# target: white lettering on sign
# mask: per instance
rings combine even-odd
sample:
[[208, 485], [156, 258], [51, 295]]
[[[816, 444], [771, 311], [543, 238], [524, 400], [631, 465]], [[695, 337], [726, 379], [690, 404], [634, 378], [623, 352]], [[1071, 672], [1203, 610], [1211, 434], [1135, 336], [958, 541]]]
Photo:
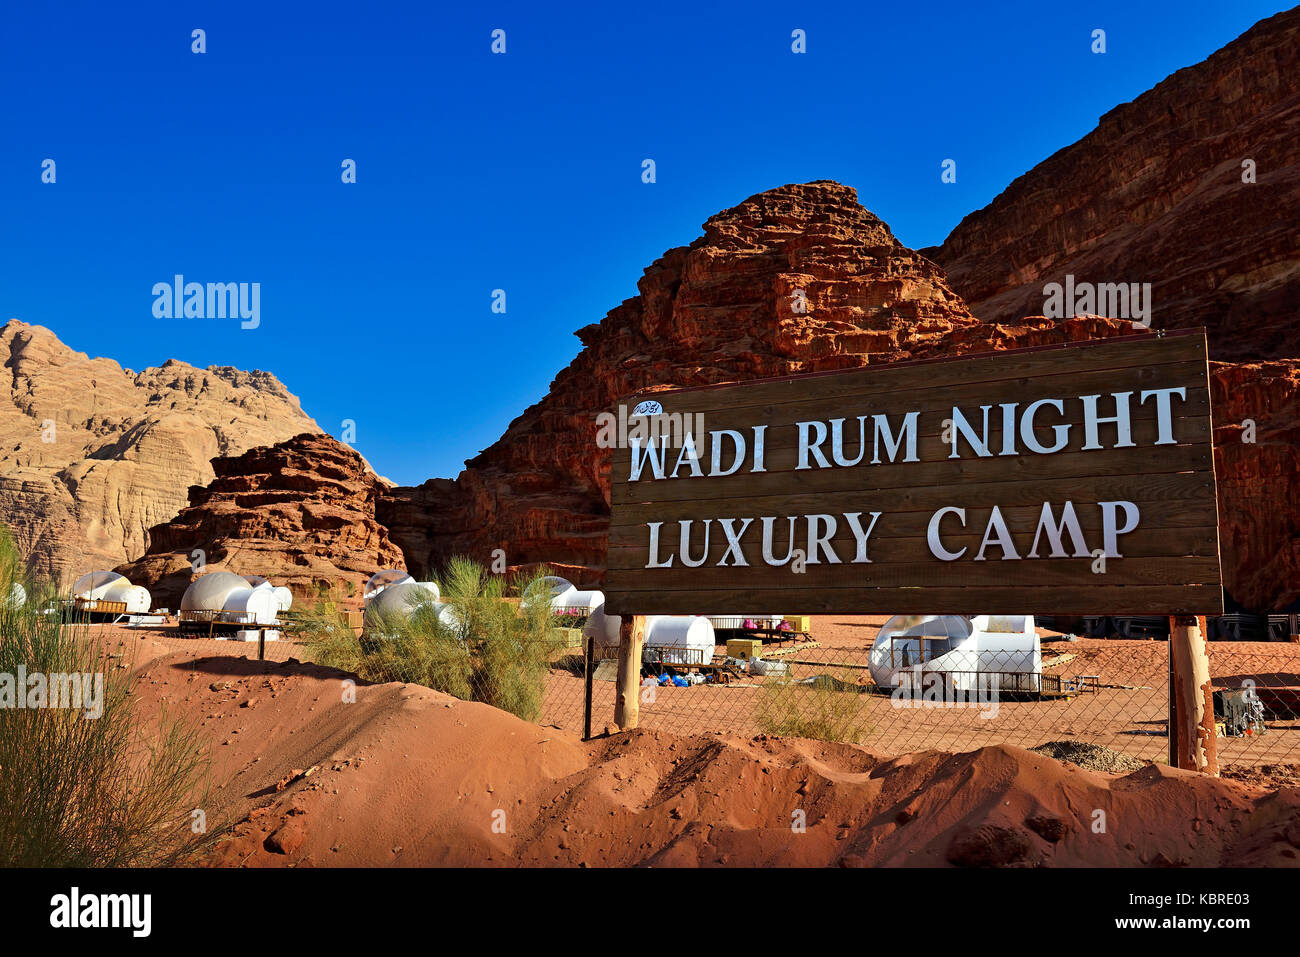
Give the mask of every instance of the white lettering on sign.
[[[1054, 519], [1055, 511], [1051, 502], [1044, 502], [1031, 546], [1025, 559], [1069, 557], [1064, 547], [1063, 534], [1069, 535], [1074, 557], [1087, 558], [1093, 554], [1088, 548], [1072, 502], [1063, 503], [1060, 521]], [[1135, 503], [1126, 501], [1097, 502], [1101, 512], [1102, 551], [1107, 558], [1122, 558], [1118, 548], [1118, 537], [1136, 530], [1140, 517], [1140, 509]], [[989, 560], [985, 550], [994, 546], [1001, 551], [1000, 560], [1017, 560], [1021, 558], [1000, 509], [994, 505], [985, 521], [983, 537], [975, 561]], [[967, 521], [967, 509], [947, 505], [933, 513], [927, 528], [927, 542], [931, 554], [944, 561], [955, 561], [963, 557], [967, 548], [954, 551], [944, 546], [941, 536], [941, 526], [946, 516], [955, 515], [956, 524], [965, 529]], [[1040, 538], [1044, 534], [1051, 549], [1045, 556], [1038, 553]], [[1119, 525], [1118, 514], [1121, 510], [1124, 514], [1123, 525]]]
[[[972, 411], [953, 406], [943, 441], [949, 446], [948, 458], [1057, 454], [1068, 447], [1074, 423], [1051, 423], [1051, 415], [1065, 416], [1068, 403], [1077, 403], [1082, 412], [1083, 451], [1135, 447], [1130, 420], [1134, 391], [1036, 399], [1022, 407], [1014, 402], [986, 405]], [[893, 424], [885, 413], [854, 415], [852, 425], [847, 417], [796, 421], [796, 471], [919, 462], [919, 411], [909, 411]], [[633, 436], [629, 481], [722, 477], [737, 474], [748, 460], [750, 473], [764, 473], [767, 425], [754, 426], [750, 443], [740, 431], [725, 429], [707, 432], [708, 454], [688, 435], [671, 468], [667, 467], [667, 442]], [[1139, 404], [1155, 398], [1157, 437], [1152, 446], [1178, 444], [1173, 431], [1173, 397], [1186, 400], [1185, 386], [1141, 391]], [[1045, 445], [1035, 430], [1050, 427], [1053, 439]], [[994, 436], [994, 422], [1000, 423], [1000, 436]], [[873, 453], [867, 458], [868, 442]]]
[[[865, 523], [861, 512], [815, 513], [806, 515], [766, 516], [741, 518], [734, 517], [678, 520], [677, 551], [664, 553], [661, 530], [664, 522], [646, 522], [649, 532], [648, 568], [670, 568], [678, 558], [685, 567], [699, 568], [708, 562], [712, 529], [716, 522], [725, 539], [726, 548], [714, 564], [721, 566], [748, 566], [756, 548], [763, 564], [775, 567], [787, 565], [799, 541], [805, 543], [806, 564], [870, 564], [869, 541], [882, 512], [872, 511]], [[1022, 556], [1000, 507], [993, 506], [982, 520], [982, 539], [972, 561], [1078, 557], [1089, 558], [1093, 553], [1085, 538], [1074, 503], [1066, 501], [1058, 510], [1051, 502], [1043, 502], [1040, 517], [1027, 551]], [[1101, 514], [1101, 553], [1108, 558], [1121, 558], [1119, 538], [1136, 530], [1140, 520], [1139, 505], [1126, 501], [1096, 502]], [[957, 506], [945, 506], [932, 513], [926, 530], [930, 554], [944, 561], [957, 561], [965, 556], [969, 548], [952, 549], [944, 545], [943, 534], [956, 535], [968, 529], [968, 509]], [[852, 542], [835, 539], [841, 520], [852, 534]], [[782, 543], [777, 543], [777, 522], [788, 524]], [[784, 547], [784, 556], [777, 557], [775, 545]], [[1048, 551], [1040, 554], [1040, 545], [1045, 543]]]

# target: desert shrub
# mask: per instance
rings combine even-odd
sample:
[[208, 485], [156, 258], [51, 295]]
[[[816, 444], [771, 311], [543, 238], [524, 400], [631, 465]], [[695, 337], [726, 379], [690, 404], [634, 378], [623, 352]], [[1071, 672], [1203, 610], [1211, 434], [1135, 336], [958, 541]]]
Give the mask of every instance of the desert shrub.
[[844, 743], [859, 743], [870, 730], [861, 723], [864, 706], [861, 689], [854, 684], [849, 675], [838, 675], [824, 672], [814, 677], [810, 684], [787, 679], [768, 679], [759, 694], [756, 709], [756, 721], [765, 733], [782, 736], [807, 738]]
[[553, 622], [548, 601], [520, 599], [545, 571], [509, 580], [488, 573], [483, 566], [467, 558], [453, 557], [440, 574], [441, 602], [424, 592], [412, 596], [402, 613], [378, 614], [373, 608], [367, 615], [364, 638], [358, 640], [320, 605], [300, 619], [301, 635], [308, 644], [308, 655], [314, 662], [352, 672], [368, 682], [402, 681], [420, 684], [462, 699], [482, 702], [534, 721], [540, 716], [546, 676], [554, 653], [565, 646], [566, 638]]
[[308, 645], [307, 657], [318, 664], [354, 673], [360, 669], [363, 657], [362, 649], [343, 613], [333, 601], [318, 592], [316, 599], [304, 607], [295, 608], [287, 631], [291, 637]]
[[[107, 657], [107, 649], [83, 626], [65, 626], [44, 611], [58, 598], [54, 589], [28, 581], [8, 530], [0, 524], [0, 595], [8, 595], [15, 581], [27, 589], [26, 604], [0, 603], [0, 866], [116, 867], [169, 865], [186, 861], [219, 833], [215, 821], [199, 836], [191, 831], [191, 811], [204, 808], [210, 757], [195, 728], [162, 715], [157, 723], [141, 721], [130, 693], [131, 669]], [[30, 677], [40, 674], [46, 682], [45, 705], [54, 704], [54, 675], [91, 675], [91, 694], [80, 698], [83, 707], [15, 707], [19, 694], [30, 704], [41, 703]], [[29, 676], [20, 686], [18, 674]]]

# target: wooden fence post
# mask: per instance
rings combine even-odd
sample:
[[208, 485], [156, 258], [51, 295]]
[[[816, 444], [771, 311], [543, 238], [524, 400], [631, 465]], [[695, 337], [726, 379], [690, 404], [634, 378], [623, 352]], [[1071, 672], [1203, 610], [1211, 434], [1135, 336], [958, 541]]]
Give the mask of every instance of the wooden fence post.
[[591, 740], [593, 687], [595, 662], [595, 637], [587, 637], [585, 641], [585, 663], [584, 674], [585, 678], [584, 701], [584, 730], [583, 741]]
[[615, 714], [615, 725], [622, 731], [634, 729], [638, 726], [642, 647], [645, 629], [645, 616], [622, 616], [620, 633]]
[[1170, 617], [1170, 657], [1174, 675], [1170, 713], [1170, 735], [1177, 737], [1177, 767], [1218, 776], [1217, 745], [1213, 697], [1206, 644], [1206, 625], [1204, 617], [1177, 615]]

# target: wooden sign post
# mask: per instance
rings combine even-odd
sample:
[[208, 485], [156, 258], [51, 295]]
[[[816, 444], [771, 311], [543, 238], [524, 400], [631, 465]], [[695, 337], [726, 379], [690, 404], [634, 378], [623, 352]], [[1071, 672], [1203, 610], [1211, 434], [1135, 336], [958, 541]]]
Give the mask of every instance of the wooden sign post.
[[1205, 331], [1189, 330], [780, 378], [638, 394], [627, 398], [613, 420], [633, 430], [619, 435], [613, 460], [605, 610], [627, 621], [620, 657], [619, 715], [635, 723], [633, 615], [725, 614], [778, 609], [785, 613], [1219, 615], [1223, 606]]
[[1206, 623], [1204, 617], [1179, 615], [1170, 617], [1170, 658], [1173, 674], [1171, 692], [1169, 734], [1176, 744], [1177, 767], [1218, 776], [1217, 741], [1212, 689], [1206, 645]]
[[620, 634], [616, 688], [615, 723], [619, 730], [629, 730], [638, 727], [642, 652], [645, 629], [645, 618], [641, 616], [624, 616], [620, 626]]

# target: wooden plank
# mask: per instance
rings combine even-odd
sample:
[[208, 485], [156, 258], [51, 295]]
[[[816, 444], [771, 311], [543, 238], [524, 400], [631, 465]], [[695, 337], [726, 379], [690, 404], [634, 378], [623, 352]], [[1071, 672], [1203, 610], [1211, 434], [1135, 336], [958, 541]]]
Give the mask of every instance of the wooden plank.
[[[663, 402], [689, 396], [691, 407], [704, 411], [759, 406], [769, 403], [782, 403], [814, 397], [842, 399], [926, 388], [960, 365], [960, 383], [1012, 382], [1029, 377], [1140, 369], [1188, 361], [1199, 362], [1203, 360], [1202, 339], [1195, 334], [1066, 344], [1057, 347], [986, 353], [952, 359], [893, 363], [862, 368], [708, 386], [633, 393], [620, 402], [631, 408], [644, 398]], [[743, 389], [745, 406], [731, 405], [739, 391]]]
[[612, 485], [612, 504], [622, 506], [645, 500], [662, 502], [695, 501], [734, 497], [737, 484], [752, 496], [779, 494], [793, 487], [802, 492], [836, 491], [852, 484], [856, 488], [887, 489], [938, 484], [949, 486], [990, 481], [1024, 482], [1048, 480], [1064, 474], [1078, 474], [1085, 469], [1096, 476], [1147, 475], [1209, 470], [1213, 460], [1213, 446], [1207, 441], [1201, 444], [1093, 452], [1063, 452], [1056, 456], [1019, 456], [1012, 459], [970, 459], [944, 460], [945, 468], [927, 470], [925, 462], [875, 468], [869, 482], [845, 476], [843, 469], [781, 470], [770, 468], [766, 473], [660, 483], [651, 496], [641, 496], [642, 483], [619, 482]]
[[[1022, 513], [1037, 523], [1043, 502], [1067, 502], [1078, 489], [1077, 478], [1056, 478], [1032, 482], [1004, 482], [970, 483], [958, 486], [926, 484], [906, 488], [831, 490], [807, 493], [757, 495], [745, 497], [746, 516], [834, 513], [838, 511], [883, 511], [889, 515], [919, 511], [930, 513], [951, 504], [969, 509], [998, 507], [1004, 512], [1025, 506], [1033, 511]], [[1089, 492], [1096, 501], [1132, 501], [1138, 503], [1175, 503], [1182, 505], [1213, 503], [1215, 491], [1204, 472], [1183, 472], [1170, 474], [1105, 476], [1094, 482]], [[703, 520], [722, 516], [716, 499], [627, 504], [617, 510], [617, 524], [611, 524], [611, 529], [657, 521]], [[1169, 516], [1172, 523], [1187, 512], [1180, 507]], [[1076, 510], [1082, 511], [1084, 503], [1075, 500]]]
[[[944, 454], [932, 460], [941, 460], [952, 453], [947, 440], [935, 441], [947, 432], [954, 405], [924, 410], [894, 406], [884, 409], [845, 405], [836, 409], [834, 418], [844, 419], [840, 428], [847, 458], [858, 458], [861, 432], [866, 434], [866, 454], [862, 460], [869, 463], [873, 458], [874, 415], [886, 415], [890, 431], [899, 431], [904, 413], [917, 411], [917, 437]], [[1040, 443], [1053, 446], [1055, 426], [1070, 425], [1069, 442], [1062, 451], [1078, 451], [1085, 442], [1081, 426], [1085, 418], [1083, 406], [1072, 403], [1061, 410], [1045, 406], [1035, 414], [1033, 433]], [[751, 415], [746, 421], [767, 426], [764, 443], [769, 454], [782, 449], [796, 450], [800, 444], [799, 422], [818, 419], [818, 415], [782, 416]], [[697, 429], [695, 420], [680, 430], [666, 426], [654, 435], [671, 450], [671, 464], [680, 453], [688, 430], [705, 464], [709, 461], [714, 423], [724, 420], [702, 416]], [[1191, 403], [1177, 402], [1173, 414], [1178, 445], [1207, 441], [1204, 433], [1195, 430], [1196, 423], [1204, 421], [1209, 404], [1204, 400]], [[1133, 429], [1144, 429], [1132, 438], [1141, 444], [1154, 443], [1156, 411], [1150, 404], [1139, 409], [1134, 401], [1128, 412]], [[996, 405], [989, 411], [991, 448], [997, 454], [1002, 442], [1002, 413]], [[981, 427], [982, 406], [968, 404], [957, 406], [977, 430]], [[1018, 416], [1029, 403], [1019, 403], [1015, 425], [1017, 454], [1033, 454], [1024, 449]], [[1108, 449], [1114, 440], [1114, 424], [1100, 425], [1100, 438]], [[729, 461], [734, 454], [729, 439], [723, 447], [723, 461]], [[1097, 402], [1101, 415], [1113, 414], [1113, 404]], [[829, 460], [830, 441], [820, 444]], [[882, 445], [881, 460], [889, 463]], [[752, 435], [747, 429], [742, 433], [748, 441]], [[735, 428], [728, 416], [726, 428]], [[1196, 398], [1205, 399], [1203, 388]], [[629, 435], [638, 437], [629, 425]], [[896, 461], [904, 459], [901, 452]]]
[[[839, 563], [817, 570], [816, 585], [827, 588], [940, 587], [994, 587], [1008, 584], [1008, 576], [1016, 574], [1024, 563], [1003, 561], [1000, 550], [993, 547], [983, 561], [929, 562], [878, 562], [867, 564]], [[1166, 584], [1175, 574], [1195, 583], [1217, 583], [1219, 569], [1218, 556], [1183, 557], [1135, 558], [1106, 559], [1104, 572], [1092, 572], [1095, 558], [1038, 558], [1032, 573], [1036, 586], [1106, 585], [1111, 580], [1125, 586]], [[669, 568], [651, 577], [638, 568], [607, 569], [607, 584], [626, 592], [647, 593], [666, 588], [672, 590], [725, 589], [737, 579], [737, 570], [727, 567], [708, 566], [697, 568]], [[766, 592], [782, 588], [796, 588], [809, 572], [797, 573], [786, 567], [759, 565], [745, 571], [745, 582]]]
[[[1162, 554], [1183, 554], [1181, 528], [1204, 528], [1204, 508], [1192, 507], [1197, 503], [1172, 500], [1140, 502], [1144, 523], [1170, 532], [1170, 536], [1150, 536], [1157, 541], [1168, 538], [1167, 548]], [[870, 536], [920, 539], [923, 546], [932, 513], [924, 511], [907, 511], [891, 514], [885, 511]], [[1019, 540], [1033, 536], [1042, 515], [1042, 506], [1038, 505], [1000, 507], [1000, 513], [1013, 537]], [[792, 510], [774, 513], [780, 517], [774, 525], [774, 546], [778, 555], [782, 554], [790, 537], [788, 515], [796, 515], [794, 545], [806, 544], [807, 524], [799, 518], [803, 513]], [[638, 524], [611, 526], [609, 545], [648, 548], [649, 536], [645, 522]], [[1094, 505], [1080, 505], [1076, 501], [1076, 514], [1084, 537], [1094, 537], [1102, 531], [1101, 510]], [[965, 529], [982, 535], [992, 508], [976, 516], [968, 509]], [[945, 541], [960, 538], [963, 528], [955, 517], [947, 517], [939, 524]], [[837, 542], [857, 541], [846, 521], [840, 521], [830, 541]], [[662, 552], [680, 540], [680, 526], [670, 538], [671, 527], [666, 525], [661, 532]], [[666, 522], [677, 522], [681, 519], [676, 510], [680, 504], [674, 503], [672, 512], [664, 512], [660, 517]], [[871, 502], [863, 496], [854, 502], [854, 511], [866, 513]], [[695, 556], [703, 543], [703, 532], [694, 529]], [[751, 537], [761, 533], [761, 522], [749, 526], [746, 534]], [[821, 512], [832, 496], [819, 496], [817, 512]], [[954, 504], [960, 505], [961, 489], [954, 489]], [[756, 510], [749, 515], [772, 515], [773, 511]], [[710, 554], [714, 553], [714, 536], [710, 534]], [[1212, 505], [1208, 493], [1201, 505]], [[1061, 511], [1058, 507], [1053, 513], [1059, 517]], [[1131, 533], [1120, 540], [1133, 538]], [[739, 530], [739, 522], [732, 527]]]
[[[1133, 421], [1131, 449], [1084, 450], [1083, 429], [1073, 429], [1063, 450], [1046, 455], [1029, 452], [1010, 456], [999, 454], [1001, 438], [992, 428], [988, 456], [974, 455], [963, 441], [959, 449], [963, 458], [953, 459], [949, 444], [940, 441], [941, 429], [918, 430], [917, 462], [904, 462], [906, 450], [901, 450], [895, 463], [881, 455], [880, 464], [871, 464], [871, 454], [866, 454], [858, 465], [837, 465], [828, 441], [822, 449], [830, 468], [821, 467], [811, 454], [806, 458], [811, 468], [798, 468], [798, 452], [794, 441], [775, 441], [764, 453], [764, 472], [754, 472], [751, 454], [733, 476], [709, 476], [713, 449], [709, 442], [698, 451], [700, 476], [694, 476], [683, 449], [669, 449], [662, 452], [666, 479], [656, 480], [649, 464], [643, 465], [640, 481], [628, 481], [629, 450], [617, 450], [614, 461], [621, 464], [610, 483], [622, 502], [651, 485], [665, 486], [646, 493], [657, 498], [670, 494], [682, 494], [667, 486], [695, 485], [724, 486], [747, 485], [755, 481], [776, 482], [768, 476], [786, 475], [794, 482], [823, 472], [846, 476], [844, 481], [868, 482], [889, 481], [886, 472], [907, 472], [912, 480], [930, 464], [940, 476], [951, 476], [954, 463], [965, 463], [973, 472], [983, 463], [988, 472], [999, 468], [1009, 482], [1018, 480], [1014, 473], [1023, 468], [1033, 468], [1018, 462], [1042, 462], [1050, 475], [1066, 475], [1067, 463], [1056, 463], [1059, 456], [1084, 454], [1100, 473], [1133, 473], [1144, 469], [1125, 467], [1127, 457], [1141, 451], [1175, 450], [1187, 446], [1205, 451], [1212, 449], [1212, 434], [1208, 415], [1195, 419], [1173, 419], [1178, 445], [1156, 446], [1157, 425], [1151, 421]], [[1045, 447], [1052, 447], [1053, 434], [1043, 428], [1034, 431]], [[844, 446], [845, 463], [857, 458], [857, 446]], [[731, 452], [722, 454], [722, 468], [732, 464]]]
[[[648, 392], [621, 401], [628, 416], [643, 399], [652, 399], [663, 405], [665, 415], [687, 412], [703, 415], [706, 429], [712, 416], [750, 413], [777, 426], [800, 420], [832, 398], [856, 414], [892, 406], [896, 395], [905, 391], [912, 409], [935, 412], [957, 405], [979, 404], [994, 388], [1008, 395], [1003, 401], [1017, 401], [1015, 391], [1033, 387], [1033, 399], [1098, 394], [1105, 400], [1113, 391], [1133, 391], [1132, 406], [1135, 411], [1142, 406], [1140, 392], [1202, 382], [1200, 359], [1113, 368], [1080, 368], [1071, 362], [1044, 374], [968, 379], [937, 384], [941, 370], [903, 377], [892, 365], [840, 373], [841, 379], [810, 380], [798, 393], [785, 386], [778, 391], [786, 394], [760, 398], [754, 394], [758, 384], [743, 383], [717, 388], [716, 392]], [[1190, 393], [1177, 403], [1192, 411], [1209, 403], [1204, 389], [1197, 394]], [[1123, 374], [1125, 384], [1121, 390], [1115, 387], [1116, 376]], [[1150, 408], [1154, 400], [1148, 399], [1144, 406]]]
[[[1174, 614], [1208, 614], [1207, 608], [1222, 611], [1222, 593], [1219, 585], [1183, 584], [1159, 585], [1041, 587], [1010, 585], [1002, 587], [826, 588], [797, 587], [762, 591], [759, 601], [779, 607], [784, 614], [884, 614], [907, 613], [952, 614], [1004, 614], [1047, 613], [1066, 615], [1100, 614], [1113, 615], [1160, 615], [1162, 609], [1175, 608]], [[755, 589], [744, 587], [667, 592], [633, 593], [607, 590], [607, 606], [612, 614], [627, 614], [627, 607], [635, 607], [647, 614], [717, 614], [719, 609], [742, 609], [755, 606]]]
[[[1209, 527], [1182, 529], [1184, 540], [1183, 546], [1171, 552], [1169, 544], [1158, 540], [1142, 539], [1123, 542], [1121, 553], [1125, 558], [1159, 558], [1189, 556], [1206, 557], [1218, 554], [1217, 528]], [[873, 533], [870, 542], [870, 554], [873, 564], [879, 562], [917, 560], [916, 536], [907, 536], [877, 539]], [[634, 545], [611, 546], [608, 553], [607, 568], [637, 570], [643, 567], [646, 553], [645, 542]], [[964, 547], [978, 551], [984, 534], [981, 529], [963, 534], [946, 534], [943, 541], [955, 551]], [[713, 549], [711, 541], [710, 560], [715, 560], [723, 549]], [[846, 544], [852, 540], [851, 536], [833, 541], [835, 545]], [[777, 551], [783, 552], [787, 543], [783, 541]]]

